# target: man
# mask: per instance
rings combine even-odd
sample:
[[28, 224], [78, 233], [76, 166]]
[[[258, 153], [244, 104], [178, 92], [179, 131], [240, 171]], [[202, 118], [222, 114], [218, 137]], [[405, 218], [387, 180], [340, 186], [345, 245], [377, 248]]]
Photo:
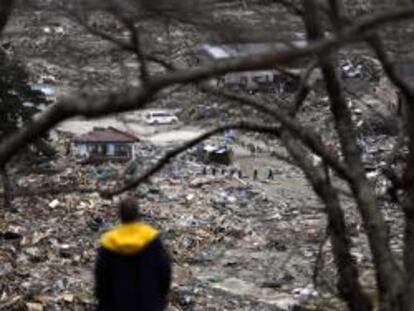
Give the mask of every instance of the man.
[[119, 205], [119, 214], [122, 224], [101, 236], [95, 270], [95, 292], [98, 303], [98, 311], [163, 311], [167, 305], [167, 297], [169, 292], [171, 280], [171, 265], [169, 257], [162, 243], [157, 230], [146, 224], [138, 222], [138, 212], [136, 200], [129, 198], [121, 201]]

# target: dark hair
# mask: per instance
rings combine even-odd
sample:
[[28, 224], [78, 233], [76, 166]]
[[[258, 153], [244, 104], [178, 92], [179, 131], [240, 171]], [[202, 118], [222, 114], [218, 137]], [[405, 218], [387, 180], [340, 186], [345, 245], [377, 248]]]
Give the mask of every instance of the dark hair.
[[122, 223], [126, 223], [136, 221], [138, 218], [138, 207], [137, 200], [132, 197], [129, 197], [124, 199], [119, 203], [118, 212]]

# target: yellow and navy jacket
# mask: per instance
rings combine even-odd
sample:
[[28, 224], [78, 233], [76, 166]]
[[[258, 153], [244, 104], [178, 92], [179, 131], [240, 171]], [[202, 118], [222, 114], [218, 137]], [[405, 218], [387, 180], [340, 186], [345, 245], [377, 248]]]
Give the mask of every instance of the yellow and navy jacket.
[[157, 230], [147, 224], [139, 223], [131, 223], [121, 225], [102, 235], [98, 251], [95, 269], [95, 294], [98, 301], [98, 311], [160, 311], [165, 310], [167, 303], [167, 296], [170, 288], [171, 278], [171, 261], [162, 243]]

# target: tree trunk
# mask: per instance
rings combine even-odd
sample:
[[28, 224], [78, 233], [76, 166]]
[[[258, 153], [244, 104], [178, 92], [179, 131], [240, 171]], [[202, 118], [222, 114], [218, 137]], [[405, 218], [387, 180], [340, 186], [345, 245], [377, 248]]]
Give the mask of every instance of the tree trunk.
[[2, 179], [4, 195], [3, 199], [4, 203], [4, 208], [8, 210], [12, 210], [12, 188], [9, 176], [7, 170], [6, 166], [2, 166], [0, 169], [0, 174]]
[[[342, 88], [330, 55], [324, 55], [319, 57], [320, 66], [323, 74], [327, 92], [330, 99], [330, 106], [334, 119], [345, 161], [351, 172], [352, 176], [352, 180], [350, 186], [355, 198], [358, 210], [362, 217], [373, 258], [376, 274], [377, 286], [379, 294], [379, 306], [381, 311], [392, 311], [403, 310], [403, 279], [401, 271], [390, 249], [387, 228], [382, 213], [378, 208], [375, 196], [367, 180], [361, 157], [361, 152], [357, 144], [357, 138], [350, 111], [347, 104]], [[309, 40], [322, 40], [324, 36], [318, 15], [318, 9], [314, 0], [303, 0], [303, 4], [305, 11], [305, 23], [308, 34]]]
[[325, 76], [326, 86], [331, 99], [331, 109], [335, 119], [344, 157], [347, 164], [355, 177], [350, 186], [356, 200], [357, 206], [363, 220], [373, 257], [374, 264], [376, 269], [377, 283], [380, 296], [380, 302], [381, 310], [395, 311], [400, 309], [402, 302], [401, 296], [403, 283], [401, 272], [389, 247], [389, 239], [386, 225], [381, 211], [378, 209], [376, 199], [366, 178], [365, 173], [361, 159], [360, 152], [356, 142], [356, 136], [352, 124], [350, 113], [342, 96], [340, 85], [336, 75], [334, 67], [326, 61], [330, 57], [326, 57], [322, 65], [322, 71]]
[[412, 120], [414, 120], [414, 101], [405, 101], [404, 110], [406, 128], [409, 139], [408, 145], [409, 153], [403, 176], [403, 188], [404, 192], [403, 209], [405, 216], [404, 252], [404, 264], [406, 273], [405, 305], [405, 311], [414, 311], [414, 124]]
[[321, 168], [313, 167], [304, 155], [307, 155], [306, 150], [296, 143], [290, 135], [282, 134], [283, 140], [290, 154], [301, 168], [316, 193], [325, 205], [328, 219], [328, 227], [335, 263], [338, 273], [338, 279], [337, 288], [341, 297], [347, 304], [349, 310], [356, 311], [369, 311], [373, 309], [373, 305], [371, 300], [363, 290], [359, 282], [357, 265], [350, 252], [350, 244], [348, 231], [346, 227], [344, 214], [340, 205], [338, 194], [330, 182], [329, 175], [325, 174]]
[[13, 8], [14, 0], [1, 0], [0, 3], [0, 35], [1, 35], [8, 21], [11, 14], [12, 8]]
[[350, 245], [349, 236], [346, 227], [344, 215], [339, 203], [338, 195], [331, 185], [326, 183], [314, 188], [324, 202], [326, 207], [326, 211], [328, 216], [328, 224], [336, 267], [337, 267], [339, 280], [337, 286], [340, 295], [348, 305], [349, 310], [356, 311], [367, 311], [373, 309], [372, 301], [363, 290], [358, 280], [358, 272], [356, 263], [350, 252]]
[[242, 8], [245, 10], [248, 10], [248, 6], [246, 2], [246, 0], [240, 0]]

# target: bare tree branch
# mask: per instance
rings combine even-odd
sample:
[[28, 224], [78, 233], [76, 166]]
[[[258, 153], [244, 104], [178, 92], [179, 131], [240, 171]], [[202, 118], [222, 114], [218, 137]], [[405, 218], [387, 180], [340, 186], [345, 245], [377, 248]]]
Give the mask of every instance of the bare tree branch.
[[323, 268], [324, 264], [324, 250], [325, 246], [329, 240], [330, 237], [329, 228], [327, 228], [325, 234], [323, 238], [320, 242], [318, 249], [318, 251], [314, 266], [312, 277], [312, 281], [316, 289], [317, 287], [318, 289], [318, 281], [320, 273]]
[[147, 61], [144, 52], [142, 48], [140, 35], [139, 31], [135, 26], [133, 19], [122, 13], [122, 12], [114, 1], [110, 0], [111, 6], [110, 10], [113, 15], [120, 21], [129, 32], [130, 38], [130, 44], [140, 66], [140, 78], [143, 83], [147, 83], [149, 79], [149, 73], [147, 65]]
[[135, 52], [138, 62], [140, 66], [140, 76], [141, 80], [143, 83], [147, 83], [150, 77], [149, 70], [148, 72], [147, 60], [141, 44], [140, 34], [138, 28], [137, 30], [133, 22], [127, 19], [124, 19], [124, 23], [127, 28], [129, 29], [131, 38], [131, 43], [134, 47]]
[[348, 180], [350, 180], [349, 170], [341, 163], [336, 155], [323, 144], [321, 137], [308, 127], [299, 124], [298, 122], [287, 116], [278, 110], [271, 106], [259, 101], [256, 97], [240, 94], [225, 90], [221, 90], [209, 89], [210, 92], [238, 102], [263, 112], [272, 116], [284, 127], [303, 142], [306, 146], [316, 154], [324, 158], [335, 171], [342, 177]]
[[[307, 179], [320, 199], [325, 204], [328, 221], [326, 237], [321, 243], [314, 270], [313, 279], [313, 283], [317, 286], [318, 273], [321, 268], [323, 257], [323, 247], [328, 239], [330, 237], [339, 280], [337, 288], [341, 296], [347, 303], [351, 310], [367, 311], [372, 310], [372, 304], [368, 296], [364, 292], [358, 279], [358, 270], [355, 262], [350, 252], [350, 242], [344, 214], [342, 210], [339, 198], [339, 190], [332, 185], [328, 166], [324, 161], [323, 166], [313, 164], [311, 157], [307, 154], [306, 150], [293, 135], [284, 129], [281, 130], [281, 138], [291, 156], [304, 173]], [[292, 117], [295, 117], [299, 109], [303, 104], [309, 92], [309, 88], [306, 81], [315, 64], [312, 64], [302, 78], [301, 85], [296, 95], [295, 103], [291, 108], [288, 114]]]
[[[374, 51], [384, 70], [386, 75], [395, 86], [400, 89], [403, 98], [402, 105], [411, 103], [414, 99], [414, 90], [403, 78], [399, 76], [393, 63], [386, 51], [383, 42], [378, 34], [375, 34], [367, 36], [366, 41]], [[397, 140], [385, 164], [380, 171], [390, 180], [392, 185], [389, 191], [394, 200], [398, 200], [397, 190], [403, 188], [403, 183], [396, 172], [391, 167], [400, 149], [404, 147], [406, 134], [403, 122], [401, 119], [402, 116], [397, 116], [398, 127], [398, 135]], [[352, 23], [345, 15], [343, 5], [340, 0], [329, 0], [331, 9], [323, 8], [323, 12], [329, 16], [335, 29], [338, 31], [345, 25], [351, 25]], [[398, 107], [402, 114], [403, 114], [404, 107]]]
[[387, 53], [385, 51], [384, 45], [378, 36], [370, 36], [367, 41], [370, 45], [374, 51], [378, 59], [381, 63], [386, 74], [390, 80], [396, 87], [400, 89], [404, 97], [406, 98], [407, 104], [413, 104], [414, 94], [414, 89], [402, 78], [398, 74], [395, 67]]
[[323, 11], [327, 12], [333, 26], [336, 31], [340, 31], [341, 30], [343, 25], [343, 21], [345, 18], [345, 9], [342, 0], [328, 0], [329, 4], [329, 8], [328, 9], [322, 8]]
[[304, 12], [303, 9], [293, 2], [294, 1], [288, 0], [274, 0], [274, 2], [279, 4], [286, 8], [286, 9], [294, 14], [299, 16], [303, 16]]
[[7, 24], [13, 8], [14, 2], [14, 0], [1, 0], [0, 3], [0, 37], [2, 33]]
[[[405, 304], [406, 310], [414, 310], [414, 188], [413, 184], [414, 176], [414, 128], [412, 120], [414, 116], [414, 88], [401, 77], [398, 74], [394, 65], [386, 52], [382, 42], [378, 36], [372, 36], [367, 41], [377, 56], [383, 67], [386, 74], [392, 83], [401, 91], [402, 97], [402, 107], [399, 107], [403, 120], [399, 120], [399, 135], [389, 158], [389, 161], [383, 170], [384, 174], [390, 179], [393, 185], [389, 190], [398, 200], [397, 191], [399, 188], [404, 190], [402, 205], [405, 217], [404, 244], [404, 267], [406, 272], [405, 277]], [[404, 145], [406, 136], [408, 136], [408, 147], [409, 151], [402, 181], [391, 167], [391, 165], [396, 155]]]
[[[331, 110], [334, 117], [345, 160], [349, 167], [353, 176], [353, 181], [349, 184], [356, 199], [357, 206], [362, 217], [367, 234], [371, 250], [373, 254], [373, 260], [377, 270], [377, 285], [380, 292], [380, 303], [383, 310], [392, 310], [402, 302], [399, 301], [402, 284], [402, 275], [388, 244], [388, 235], [383, 215], [378, 209], [375, 197], [366, 178], [364, 168], [361, 159], [361, 153], [356, 142], [356, 135], [350, 112], [343, 94], [340, 82], [333, 64], [332, 58], [329, 54], [319, 58], [319, 59], [330, 101]], [[306, 12], [305, 17], [305, 22], [309, 38], [312, 40], [321, 40], [324, 36], [323, 31], [318, 18], [318, 10], [314, 1], [308, 1], [304, 0], [303, 4]]]
[[287, 62], [298, 58], [310, 52], [309, 48], [305, 48], [302, 52], [295, 50], [291, 52], [263, 54], [262, 56], [251, 56], [222, 62], [193, 69], [182, 70], [154, 78], [148, 83], [134, 90], [129, 91], [124, 94], [112, 94], [105, 98], [100, 97], [96, 98], [90, 98], [82, 97], [62, 99], [58, 103], [47, 110], [31, 123], [24, 126], [21, 130], [5, 139], [0, 145], [0, 164], [4, 164], [21, 148], [43, 134], [63, 120], [76, 116], [83, 116], [88, 118], [97, 117], [113, 113], [123, 112], [143, 108], [147, 101], [151, 99], [157, 92], [164, 88], [175, 84], [195, 82], [216, 75], [224, 74], [233, 70], [238, 70], [242, 71], [257, 68], [258, 65], [274, 66], [274, 64]]
[[[129, 41], [125, 41], [107, 33], [96, 28], [90, 25], [81, 17], [77, 11], [64, 9], [70, 18], [72, 18], [78, 24], [84, 28], [89, 33], [95, 36], [111, 43], [121, 50], [135, 54], [139, 54], [137, 57], [139, 62], [142, 59], [147, 60], [160, 65], [165, 68], [169, 70], [177, 69], [171, 64], [167, 61], [162, 59], [161, 58], [151, 54], [145, 53], [141, 49], [139, 44], [139, 52], [137, 52], [137, 43], [139, 43], [138, 37]], [[142, 71], [141, 74], [142, 77]]]
[[313, 166], [311, 160], [306, 156], [306, 151], [295, 141], [293, 137], [287, 134], [282, 134], [282, 138], [288, 151], [295, 160], [298, 166], [302, 169], [313, 188], [316, 193], [325, 204], [328, 218], [328, 231], [330, 234], [335, 261], [338, 272], [339, 281], [337, 287], [342, 297], [348, 304], [350, 310], [371, 310], [372, 306], [371, 302], [362, 289], [358, 279], [358, 271], [354, 260], [350, 252], [350, 243], [348, 230], [346, 229], [345, 217], [340, 204], [338, 192], [333, 186], [330, 181], [329, 175], [325, 175], [321, 167]]
[[131, 42], [125, 41], [100, 30], [97, 28], [92, 26], [82, 17], [78, 11], [74, 9], [70, 10], [65, 8], [64, 10], [69, 18], [73, 19], [77, 24], [81, 26], [91, 34], [104, 40], [112, 43], [118, 47], [122, 50], [128, 51], [133, 53], [135, 52], [135, 48]]
[[315, 69], [317, 66], [317, 62], [312, 62], [305, 71], [302, 75], [301, 80], [296, 96], [293, 108], [291, 110], [288, 115], [293, 118], [298, 112], [305, 102], [306, 97], [308, 96], [310, 91], [310, 87], [308, 83], [308, 81], [312, 73]]

